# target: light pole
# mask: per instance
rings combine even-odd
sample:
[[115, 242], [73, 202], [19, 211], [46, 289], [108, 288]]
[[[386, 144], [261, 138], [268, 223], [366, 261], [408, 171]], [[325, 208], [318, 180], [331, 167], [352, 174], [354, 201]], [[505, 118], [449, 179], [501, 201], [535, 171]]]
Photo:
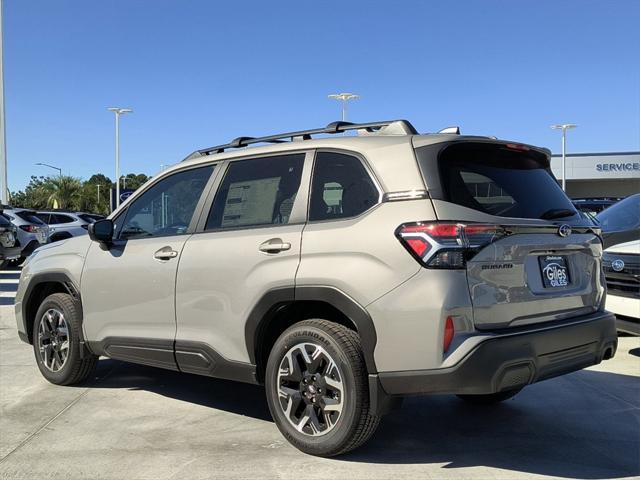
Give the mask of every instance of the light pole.
[[347, 104], [349, 100], [356, 100], [360, 98], [359, 95], [351, 93], [339, 93], [337, 94], [332, 94], [328, 95], [328, 99], [333, 99], [342, 102], [342, 121], [346, 121], [347, 115]]
[[123, 175], [121, 178], [123, 183], [123, 189], [127, 190], [126, 189], [126, 183], [127, 177]]
[[58, 170], [60, 178], [61, 176], [62, 178], [62, 169], [58, 167], [44, 163], [39, 163], [41, 162], [37, 163], [34, 165], [41, 166], [45, 166], [53, 169]]
[[119, 119], [120, 115], [133, 112], [133, 110], [128, 108], [113, 107], [109, 107], [107, 110], [115, 113], [115, 172], [117, 181], [116, 182], [116, 200], [115, 205], [117, 209], [120, 204], [120, 184], [119, 179], [120, 179], [119, 138]]
[[0, 0], [0, 201], [3, 205], [8, 203], [7, 161], [5, 136], [6, 132], [5, 123], [4, 84], [3, 69], [3, 14], [3, 1]]
[[552, 126], [549, 128], [556, 129], [562, 129], [562, 190], [566, 192], [566, 130], [569, 129], [575, 128], [578, 126], [575, 124], [557, 124]]
[[99, 210], [100, 206], [100, 187], [102, 186], [101, 184], [97, 184], [97, 207]]

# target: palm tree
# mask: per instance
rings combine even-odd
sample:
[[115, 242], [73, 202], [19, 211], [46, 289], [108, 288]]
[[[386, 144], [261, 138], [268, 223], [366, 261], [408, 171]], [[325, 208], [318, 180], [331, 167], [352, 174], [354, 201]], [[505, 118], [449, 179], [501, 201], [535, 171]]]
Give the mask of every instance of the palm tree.
[[50, 177], [44, 182], [43, 187], [48, 194], [47, 201], [48, 205], [55, 208], [64, 209], [77, 209], [80, 198], [82, 187], [82, 183], [80, 179], [75, 177], [62, 175], [57, 177]]

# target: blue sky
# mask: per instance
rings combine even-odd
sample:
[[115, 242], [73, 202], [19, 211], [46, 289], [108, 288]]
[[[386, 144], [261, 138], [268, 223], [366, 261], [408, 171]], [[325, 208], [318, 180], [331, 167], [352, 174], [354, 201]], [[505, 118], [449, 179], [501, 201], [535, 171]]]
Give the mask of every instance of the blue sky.
[[65, 173], [86, 178], [99, 170], [113, 178], [113, 116], [105, 107], [116, 105], [134, 108], [135, 113], [122, 118], [122, 172], [157, 173], [161, 164], [175, 163], [194, 149], [222, 143], [241, 135], [257, 135], [320, 126], [339, 118], [339, 104], [325, 98], [329, 93], [354, 90], [362, 98], [351, 105], [349, 121], [407, 118], [423, 133], [458, 124], [464, 133], [485, 134], [532, 143], [559, 150], [559, 133], [548, 128], [551, 123], [572, 122], [580, 126], [569, 134], [568, 148], [571, 152], [640, 150], [640, 1], [433, 1], [265, 2], [186, 0], [4, 0], [5, 86], [10, 190], [22, 189], [31, 175], [56, 173], [33, 164], [43, 162], [60, 166]]

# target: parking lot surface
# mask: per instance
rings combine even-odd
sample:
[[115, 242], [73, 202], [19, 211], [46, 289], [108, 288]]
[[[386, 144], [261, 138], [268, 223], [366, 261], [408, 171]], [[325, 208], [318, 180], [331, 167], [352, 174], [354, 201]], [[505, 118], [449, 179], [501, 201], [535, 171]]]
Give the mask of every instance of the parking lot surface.
[[330, 479], [447, 478], [453, 479], [562, 477], [579, 479], [631, 478], [640, 476], [640, 339], [622, 336], [616, 358], [590, 369], [533, 385], [502, 405], [487, 407], [470, 406], [451, 396], [406, 399], [402, 408], [384, 418], [375, 436], [364, 447], [337, 459], [319, 459], [300, 453], [283, 439], [268, 414], [263, 388], [102, 359], [93, 379], [83, 386], [57, 387], [43, 380], [35, 364], [31, 347], [17, 340], [12, 304], [18, 273], [0, 271], [0, 478], [129, 479], [278, 478]]

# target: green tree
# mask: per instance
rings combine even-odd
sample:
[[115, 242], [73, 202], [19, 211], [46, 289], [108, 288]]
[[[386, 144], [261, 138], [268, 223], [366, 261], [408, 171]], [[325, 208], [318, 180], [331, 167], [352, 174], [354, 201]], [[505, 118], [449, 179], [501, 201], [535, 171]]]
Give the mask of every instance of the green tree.
[[110, 189], [115, 187], [111, 179], [101, 173], [92, 175], [83, 185], [81, 205], [78, 206], [80, 210], [106, 215], [110, 212]]
[[142, 173], [138, 174], [130, 173], [125, 175], [121, 182], [121, 187], [129, 189], [137, 189], [141, 187], [150, 177]]
[[48, 178], [41, 176], [31, 176], [29, 184], [25, 187], [24, 191], [13, 192], [11, 195], [11, 204], [16, 207], [40, 209], [41, 208], [47, 208], [48, 197], [49, 195], [47, 186]]
[[75, 177], [62, 175], [55, 177], [48, 177], [43, 185], [44, 189], [48, 194], [47, 201], [47, 206], [63, 209], [77, 210], [80, 202], [82, 189], [82, 183], [81, 179]]

